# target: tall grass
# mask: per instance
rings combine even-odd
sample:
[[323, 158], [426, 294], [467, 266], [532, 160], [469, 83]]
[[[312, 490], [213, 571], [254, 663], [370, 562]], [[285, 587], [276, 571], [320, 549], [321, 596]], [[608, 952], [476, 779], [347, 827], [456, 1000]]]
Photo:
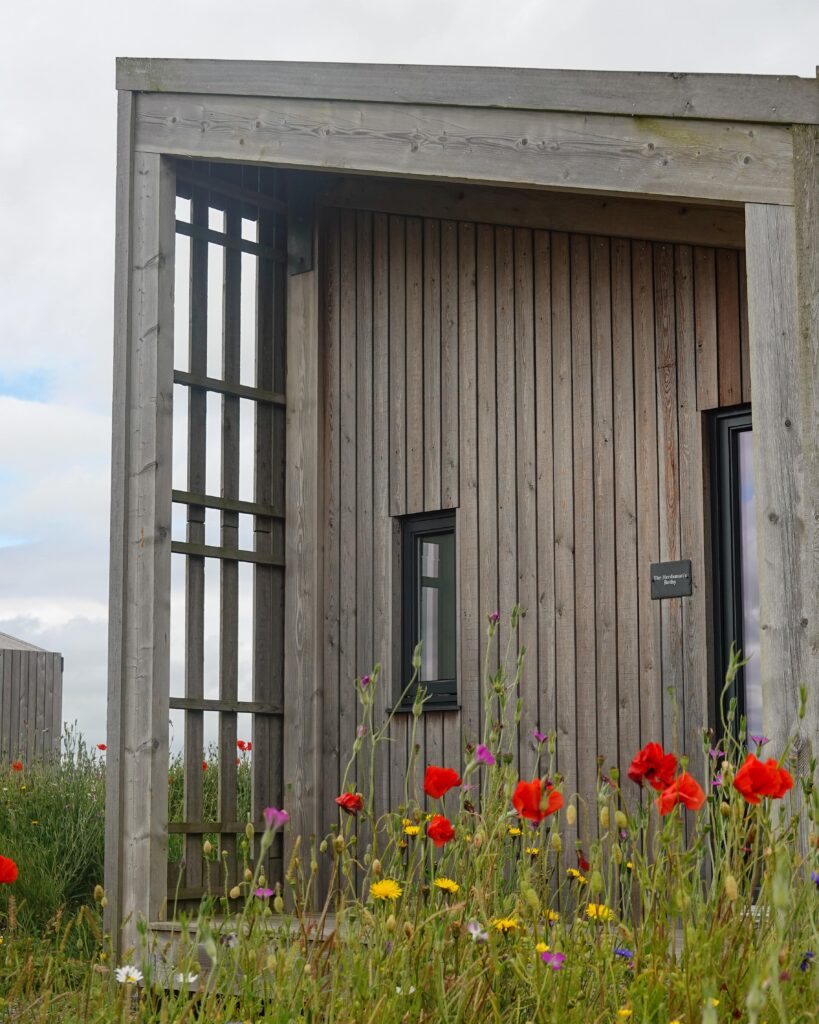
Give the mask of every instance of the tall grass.
[[[344, 778], [356, 815], [343, 814], [327, 837], [293, 837], [282, 890], [269, 885], [249, 857], [272, 843], [275, 825], [244, 838], [247, 876], [234, 895], [242, 899], [238, 914], [216, 896], [204, 902], [191, 937], [176, 952], [148, 940], [136, 954], [145, 976], [140, 986], [115, 983], [101, 945], [74, 978], [56, 947], [10, 938], [0, 954], [2, 994], [19, 1019], [103, 1022], [107, 1020], [311, 1022], [401, 1024], [405, 1022], [606, 1024], [623, 1020], [653, 1022], [789, 1021], [804, 1024], [819, 1016], [819, 902], [819, 799], [814, 788], [815, 765], [783, 797], [752, 804], [732, 784], [748, 753], [742, 724], [729, 709], [726, 739], [717, 751], [704, 736], [709, 769], [701, 808], [659, 814], [655, 795], [608, 768], [598, 778], [594, 829], [586, 828], [587, 866], [567, 872], [576, 862], [571, 845], [578, 804], [556, 771], [554, 736], [535, 741], [527, 763], [516, 765], [512, 749], [523, 660], [508, 649], [498, 672], [487, 672], [483, 749], [470, 748], [460, 784], [427, 802], [408, 778], [405, 803], [388, 809], [374, 805], [374, 755], [388, 732], [373, 716], [378, 669], [369, 682], [355, 681], [364, 726]], [[511, 801], [520, 781], [552, 782], [564, 806], [533, 824], [517, 814]], [[451, 822], [455, 836], [438, 847], [431, 841], [435, 813]], [[331, 881], [327, 894], [316, 890], [320, 861], [326, 860]], [[413, 732], [423, 720], [423, 693], [413, 709]], [[797, 840], [801, 822], [810, 836], [808, 850]], [[496, 624], [489, 621], [487, 644], [495, 642]], [[21, 1016], [35, 1005], [40, 1016]], [[201, 949], [207, 970], [196, 959]]]

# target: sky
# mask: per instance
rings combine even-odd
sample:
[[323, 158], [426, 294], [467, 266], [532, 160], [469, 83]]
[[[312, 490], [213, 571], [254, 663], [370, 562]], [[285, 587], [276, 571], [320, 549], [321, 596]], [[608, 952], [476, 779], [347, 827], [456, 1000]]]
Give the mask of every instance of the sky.
[[72, 5], [51, 0], [32, 0], [5, 8], [0, 39], [0, 501], [0, 629], [65, 656], [64, 717], [96, 743], [105, 732], [115, 154], [115, 56], [390, 62], [632, 70], [790, 74], [813, 77], [819, 56], [819, 4], [814, 0], [687, 0], [684, 5], [632, 0], [576, 0], [568, 4], [535, 0], [501, 3], [496, 0], [304, 0], [300, 3], [196, 0], [80, 0]]

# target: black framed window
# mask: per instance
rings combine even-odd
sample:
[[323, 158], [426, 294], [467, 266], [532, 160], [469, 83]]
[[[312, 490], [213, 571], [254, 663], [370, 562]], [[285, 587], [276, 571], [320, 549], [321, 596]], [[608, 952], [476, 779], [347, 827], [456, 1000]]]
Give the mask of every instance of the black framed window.
[[[717, 703], [723, 685], [732, 641], [749, 661], [737, 674], [732, 692], [726, 694], [726, 701], [736, 696], [740, 714], [744, 714], [747, 722], [747, 736], [763, 732], [761, 677], [759, 655], [759, 588], [756, 540], [755, 497], [752, 452], [752, 421], [750, 407], [716, 411], [712, 420], [712, 462], [714, 566], [716, 686]], [[720, 708], [716, 706], [716, 723], [721, 724]]]
[[[417, 642], [421, 642], [419, 682], [429, 693], [427, 707], [454, 707], [457, 702], [456, 658], [457, 646], [455, 524], [454, 510], [405, 517], [402, 523], [402, 662], [405, 686], [413, 674], [412, 658]], [[416, 693], [410, 691], [404, 701], [404, 707], [411, 707]]]

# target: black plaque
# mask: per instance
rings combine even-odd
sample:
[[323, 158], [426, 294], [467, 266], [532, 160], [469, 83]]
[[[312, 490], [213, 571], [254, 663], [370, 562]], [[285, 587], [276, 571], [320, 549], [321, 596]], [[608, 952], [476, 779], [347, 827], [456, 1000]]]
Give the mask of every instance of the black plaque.
[[692, 595], [691, 560], [681, 560], [656, 563], [651, 564], [651, 599], [661, 599], [688, 596]]

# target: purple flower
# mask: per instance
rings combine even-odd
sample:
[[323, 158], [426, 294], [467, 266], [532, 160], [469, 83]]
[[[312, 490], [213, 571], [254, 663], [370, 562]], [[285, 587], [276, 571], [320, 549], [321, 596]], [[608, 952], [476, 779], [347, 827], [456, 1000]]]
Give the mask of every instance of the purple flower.
[[760, 748], [770, 742], [769, 738], [763, 735], [751, 735], [750, 739]]
[[289, 821], [289, 814], [284, 810], [280, 810], [274, 807], [268, 807], [264, 809], [263, 813], [267, 827], [275, 830], [282, 827]]
[[550, 952], [548, 951], [541, 954], [542, 961], [554, 971], [562, 969], [566, 956], [563, 952]]
[[816, 954], [812, 950], [808, 950], [803, 954], [803, 958], [799, 966], [800, 971], [805, 972], [811, 966]]
[[488, 619], [490, 623], [494, 625], [498, 623], [500, 618], [500, 614], [499, 611], [493, 611], [488, 615]]
[[367, 727], [364, 723], [357, 726], [356, 732], [356, 736], [358, 739], [362, 739], [366, 736], [367, 732]]
[[819, 871], [811, 871], [811, 881], [815, 883], [818, 889], [819, 887]]
[[476, 760], [485, 765], [492, 766], [496, 765], [496, 759], [489, 749], [484, 744], [479, 744], [476, 749], [476, 753], [475, 754]]
[[537, 730], [533, 730], [532, 734], [537, 743], [542, 744], [546, 742], [549, 736]]
[[362, 689], [367, 687], [372, 681], [372, 677], [368, 674], [366, 674], [361, 677], [360, 682]]
[[712, 785], [716, 787], [722, 786], [723, 780], [721, 771], [715, 775], [713, 780]]
[[709, 752], [710, 756], [713, 760], [717, 760], [721, 759], [725, 757], [725, 753], [718, 749], [710, 748]]
[[623, 947], [614, 947], [614, 955], [627, 959], [631, 959], [634, 955], [632, 951], [627, 948]]
[[273, 890], [268, 887], [258, 887], [254, 893], [256, 897], [261, 898], [268, 898], [273, 895]]
[[474, 941], [482, 943], [488, 941], [488, 932], [481, 929], [480, 922], [473, 920], [467, 924], [467, 930]]

